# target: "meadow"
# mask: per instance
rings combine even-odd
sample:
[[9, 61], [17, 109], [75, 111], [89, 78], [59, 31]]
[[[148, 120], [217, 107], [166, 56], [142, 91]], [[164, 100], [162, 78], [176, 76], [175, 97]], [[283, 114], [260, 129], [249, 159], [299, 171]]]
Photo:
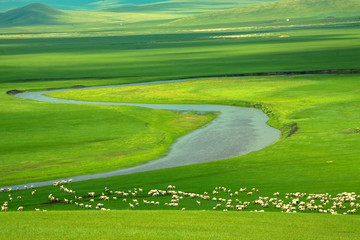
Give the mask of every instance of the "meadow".
[[94, 239], [100, 236], [109, 239], [147, 239], [155, 237], [158, 239], [207, 239], [211, 238], [226, 239], [249, 239], [249, 235], [253, 239], [341, 239], [359, 239], [358, 219], [350, 216], [338, 216], [331, 218], [325, 215], [307, 214], [292, 215], [276, 213], [226, 213], [193, 211], [189, 212], [161, 211], [137, 211], [85, 212], [55, 211], [57, 212], [34, 213], [28, 212], [3, 214], [1, 220], [14, 223], [1, 230], [0, 238], [18, 239], [18, 228], [24, 229], [21, 239], [32, 239], [35, 234], [38, 239], [76, 239], [83, 238]]
[[[0, 192], [0, 203], [8, 202], [11, 194], [8, 213], [0, 212], [1, 237], [30, 239], [36, 234], [40, 240], [50, 237], [72, 239], [86, 236], [91, 239], [103, 236], [110, 239], [120, 234], [125, 238], [147, 239], [156, 236], [173, 239], [187, 238], [256, 239], [272, 238], [291, 239], [359, 239], [359, 215], [336, 216], [328, 214], [303, 213], [287, 214], [274, 207], [264, 208], [253, 204], [241, 212], [224, 206], [212, 212], [217, 202], [201, 200], [201, 208], [195, 199], [184, 197], [177, 208], [168, 207], [173, 196], [149, 196], [150, 189], [166, 189], [169, 184], [177, 186], [178, 191], [200, 194], [211, 193], [216, 187], [224, 186], [234, 192], [245, 187], [259, 189], [254, 195], [244, 194], [239, 201], [252, 203], [261, 196], [272, 198], [277, 191], [280, 199], [287, 203], [296, 198], [289, 193], [324, 194], [328, 197], [343, 193], [360, 192], [359, 163], [360, 74], [345, 74], [359, 71], [360, 35], [358, 18], [354, 16], [317, 17], [288, 22], [270, 20], [265, 17], [253, 23], [250, 16], [241, 22], [233, 21], [233, 13], [239, 11], [208, 13], [178, 20], [188, 14], [185, 10], [179, 15], [164, 11], [157, 19], [151, 12], [141, 15], [123, 14], [127, 23], [120, 28], [116, 12], [99, 12], [69, 13], [68, 18], [74, 20], [76, 24], [0, 27], [0, 135], [0, 186], [66, 177], [70, 175], [100, 172], [146, 162], [164, 154], [175, 139], [211, 121], [216, 114], [181, 113], [133, 107], [97, 106], [42, 103], [17, 98], [5, 93], [10, 90], [32, 91], [46, 89], [55, 89], [201, 77], [209, 78], [157, 85], [61, 92], [50, 94], [59, 98], [98, 101], [171, 103], [218, 104], [261, 108], [270, 118], [268, 123], [282, 131], [282, 138], [267, 148], [243, 156], [213, 162], [66, 184], [66, 188], [74, 190], [76, 194], [68, 193], [52, 186], [37, 188], [34, 197], [31, 189], [23, 191]], [[311, 75], [229, 77], [237, 74], [273, 72], [304, 72], [336, 69], [335, 74]], [[79, 207], [79, 203], [91, 205], [88, 192], [95, 192], [93, 210], [103, 195], [111, 198], [103, 203], [109, 211], [93, 211]], [[143, 187], [144, 192], [138, 195], [140, 205], [132, 209], [130, 204], [134, 197], [118, 197], [115, 191], [133, 192]], [[231, 17], [229, 21], [207, 23], [208, 16], [224, 16], [224, 12]], [[224, 192], [217, 196], [235, 201], [236, 197]], [[336, 209], [341, 215], [351, 209], [350, 202], [345, 202], [346, 209]], [[83, 21], [92, 15], [102, 20], [96, 23]], [[144, 199], [160, 203], [156, 206], [144, 204]], [[66, 204], [65, 199], [72, 200], [74, 204]], [[21, 206], [25, 212], [14, 212]], [[347, 4], [346, 12], [354, 12]], [[76, 224], [78, 230], [69, 232]], [[55, 195], [55, 200], [49, 199], [49, 195]]]

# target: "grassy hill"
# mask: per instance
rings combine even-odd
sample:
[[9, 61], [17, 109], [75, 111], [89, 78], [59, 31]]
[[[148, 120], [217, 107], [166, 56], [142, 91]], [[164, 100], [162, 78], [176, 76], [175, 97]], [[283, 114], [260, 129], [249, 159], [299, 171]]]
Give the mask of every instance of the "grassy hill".
[[121, 0], [109, 1], [87, 0], [75, 0], [77, 1], [69, 0], [34, 0], [36, 1], [28, 0], [1, 0], [1, 11], [5, 11], [20, 7], [30, 3], [35, 2], [45, 4], [50, 6], [56, 8], [64, 10], [81, 10], [100, 9], [123, 6], [152, 3], [155, 2], [162, 2], [165, 0]]
[[61, 17], [66, 14], [62, 11], [48, 6], [43, 4], [38, 3], [34, 3], [26, 6], [14, 9], [1, 14], [0, 15], [0, 25], [8, 25], [12, 26], [27, 25], [44, 25], [61, 24]]
[[323, 20], [330, 21], [337, 18], [352, 17], [358, 17], [360, 20], [360, 2], [356, 0], [280, 0], [280, 1], [265, 3], [249, 6], [220, 11], [206, 13], [192, 16], [179, 20], [174, 21], [171, 25], [202, 25], [217, 24], [234, 23], [251, 24], [258, 23], [265, 24], [284, 23], [293, 24], [293, 22]]
[[237, 7], [243, 6], [252, 5], [265, 2], [274, 1], [272, 0], [243, 0], [237, 1], [227, 0], [223, 1], [215, 0], [200, 0], [196, 1], [186, 0], [169, 0], [171, 1], [154, 2], [146, 4], [140, 4], [128, 6], [124, 6], [113, 8], [108, 9], [105, 11], [120, 12], [164, 12], [183, 13], [185, 12], [191, 14], [202, 13], [211, 11], [222, 10]]

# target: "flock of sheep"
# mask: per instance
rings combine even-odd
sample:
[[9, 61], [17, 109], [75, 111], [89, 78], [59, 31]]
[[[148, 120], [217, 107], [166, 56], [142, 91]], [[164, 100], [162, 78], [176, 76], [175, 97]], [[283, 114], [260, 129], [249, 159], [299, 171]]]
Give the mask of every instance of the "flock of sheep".
[[[178, 190], [175, 186], [170, 185], [164, 190], [156, 189], [152, 189], [146, 192], [141, 188], [136, 188], [125, 191], [113, 190], [105, 187], [103, 192], [89, 192], [81, 196], [77, 195], [75, 190], [69, 189], [66, 184], [72, 181], [64, 181], [54, 182], [53, 186], [57, 191], [48, 195], [48, 199], [44, 200], [42, 206], [45, 206], [50, 204], [69, 205], [82, 209], [93, 209], [105, 211], [109, 211], [111, 206], [115, 209], [147, 209], [151, 208], [160, 209], [168, 208], [173, 209], [189, 210], [242, 211], [246, 210], [255, 212], [274, 211], [279, 211], [288, 213], [305, 212], [314, 212], [332, 214], [356, 214], [358, 209], [360, 209], [360, 196], [353, 193], [344, 192], [333, 196], [327, 193], [323, 194], [291, 193], [280, 194], [279, 192], [274, 193], [270, 196], [261, 196], [259, 190], [255, 188], [249, 189], [245, 187], [234, 190], [221, 186], [215, 187], [212, 191], [200, 193], [187, 192]], [[1, 206], [1, 211], [8, 211], [11, 204], [15, 206], [9, 210], [26, 211], [24, 210], [47, 211], [40, 209], [41, 205], [21, 205], [25, 200], [20, 194], [25, 192], [8, 189], [0, 189], [0, 191], [6, 192], [8, 198]], [[37, 190], [31, 187], [24, 186], [25, 191], [31, 191], [31, 196], [33, 199], [37, 197]]]

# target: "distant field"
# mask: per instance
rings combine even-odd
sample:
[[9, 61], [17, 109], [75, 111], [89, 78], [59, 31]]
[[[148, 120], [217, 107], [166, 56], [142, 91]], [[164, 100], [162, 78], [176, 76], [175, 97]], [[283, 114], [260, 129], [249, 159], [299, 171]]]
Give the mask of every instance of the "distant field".
[[0, 63], [0, 82], [6, 81], [49, 78], [80, 78], [84, 77], [105, 78], [155, 77], [159, 79], [172, 79], [188, 77], [221, 75], [242, 73], [315, 70], [359, 68], [360, 44], [360, 32], [357, 24], [348, 24], [344, 26], [333, 26], [311, 27], [259, 30], [232, 29], [224, 31], [206, 32], [183, 32], [168, 34], [143, 34], [130, 36], [67, 38], [1, 39], [0, 49], [2, 56]]

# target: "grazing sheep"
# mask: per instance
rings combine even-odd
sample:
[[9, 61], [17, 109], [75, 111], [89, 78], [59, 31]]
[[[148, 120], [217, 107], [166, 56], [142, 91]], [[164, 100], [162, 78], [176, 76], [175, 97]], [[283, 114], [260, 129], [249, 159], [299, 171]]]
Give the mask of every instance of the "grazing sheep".
[[18, 211], [23, 211], [24, 208], [21, 206], [19, 206], [17, 210]]
[[88, 196], [91, 197], [95, 197], [96, 196], [95, 192], [88, 192]]

